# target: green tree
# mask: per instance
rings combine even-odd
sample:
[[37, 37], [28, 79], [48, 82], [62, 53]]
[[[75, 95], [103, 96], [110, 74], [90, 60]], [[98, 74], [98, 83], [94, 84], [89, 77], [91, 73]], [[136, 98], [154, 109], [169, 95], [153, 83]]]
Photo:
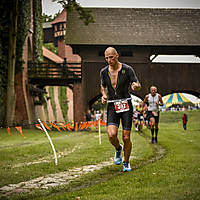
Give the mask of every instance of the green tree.
[[33, 29], [33, 61], [36, 62], [42, 62], [43, 58], [42, 46], [43, 44], [43, 36], [42, 19], [42, 7], [41, 0], [34, 0], [33, 3], [33, 21], [34, 25]]
[[95, 21], [93, 14], [92, 16], [92, 11], [90, 9], [81, 7], [81, 5], [80, 4], [75, 1], [77, 0], [52, 0], [52, 2], [56, 2], [60, 3], [63, 7], [67, 9], [68, 12], [77, 11], [79, 14], [81, 21], [82, 19], [86, 26], [87, 25], [90, 23], [94, 23]]
[[100, 97], [95, 103], [94, 101], [94, 104], [92, 106], [92, 110], [96, 110], [94, 111], [101, 110], [105, 110], [106, 108], [106, 104], [102, 104], [101, 99]]
[[47, 43], [43, 44], [43, 46], [52, 52], [56, 54], [58, 54], [58, 48], [53, 45], [55, 44], [51, 43]]
[[[0, 22], [0, 32], [1, 30], [0, 39], [0, 95], [1, 99], [0, 103], [0, 107], [4, 107], [6, 104], [6, 110], [0, 108], [0, 112], [4, 117], [0, 117], [0, 124], [9, 126], [13, 124], [13, 120], [15, 115], [15, 102], [17, 97], [15, 95], [15, 77], [16, 73], [22, 70], [22, 55], [25, 39], [28, 33], [30, 26], [31, 10], [30, 5], [31, 5], [30, 1], [20, 0], [2, 0], [0, 6], [1, 15]], [[32, 0], [33, 10], [34, 10], [33, 15], [34, 26], [33, 35], [33, 60], [36, 62], [42, 61], [42, 24], [43, 20], [41, 16], [42, 13], [41, 0]], [[74, 0], [63, 1], [57, 0], [57, 2], [62, 4], [66, 8], [68, 12], [75, 10], [80, 14], [80, 18], [83, 20], [86, 25], [94, 21], [93, 17], [90, 10], [82, 8], [78, 3]], [[4, 80], [8, 80], [5, 85]]]
[[0, 11], [1, 15], [0, 22], [0, 32], [1, 30], [0, 39], [0, 100], [0, 122], [1, 126], [11, 125], [14, 117], [15, 111], [15, 78], [16, 73], [22, 70], [22, 55], [24, 42], [28, 32], [28, 28], [30, 27], [30, 1], [18, 0], [12, 0], [8, 1], [6, 0], [2, 0], [0, 6]]
[[12, 3], [13, 6], [10, 7], [9, 32], [9, 39], [8, 58], [8, 71], [7, 88], [7, 92], [6, 111], [6, 125], [12, 125], [14, 117], [15, 103], [15, 72], [16, 54], [16, 50], [17, 32], [18, 12], [18, 0], [14, 0]]
[[44, 12], [42, 15], [42, 21], [43, 23], [48, 22], [50, 22], [54, 20], [60, 13], [60, 12], [61, 11], [57, 12], [54, 16], [45, 14]]

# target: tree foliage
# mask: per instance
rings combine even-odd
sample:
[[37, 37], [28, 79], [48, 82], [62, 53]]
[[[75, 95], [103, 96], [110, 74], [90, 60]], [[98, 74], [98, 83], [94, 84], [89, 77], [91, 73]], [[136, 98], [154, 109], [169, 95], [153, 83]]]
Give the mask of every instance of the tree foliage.
[[33, 37], [33, 60], [36, 62], [41, 62], [43, 59], [43, 54], [42, 50], [43, 42], [43, 36], [42, 19], [42, 7], [41, 0], [36, 0], [34, 1], [33, 2], [33, 11], [34, 9], [33, 16], [33, 34], [34, 32]]
[[[2, 0], [0, 6], [0, 11], [1, 15], [0, 22], [0, 32], [1, 30], [0, 39], [0, 95], [0, 125], [12, 125], [14, 117], [15, 111], [15, 79], [15, 74], [22, 70], [22, 56], [25, 39], [28, 33], [28, 29], [30, 28], [30, 21], [31, 17], [30, 12], [30, 1], [18, 0], [12, 0], [8, 1], [6, 0]], [[4, 108], [6, 104], [6, 109]]]
[[105, 110], [106, 108], [106, 104], [102, 104], [101, 99], [100, 97], [92, 106], [92, 110], [98, 111], [99, 110]]
[[60, 11], [55, 14], [53, 15], [48, 15], [44, 13], [42, 15], [42, 21], [43, 23], [47, 22], [51, 22], [52, 21], [56, 18], [57, 18], [60, 13]]
[[75, 1], [77, 0], [52, 0], [52, 2], [56, 2], [61, 4], [63, 7], [67, 9], [67, 12], [70, 12], [77, 11], [79, 15], [81, 20], [83, 20], [84, 24], [87, 25], [90, 23], [94, 23], [95, 21], [93, 14], [92, 16], [92, 11], [90, 9], [81, 7], [81, 5], [80, 4]]
[[[10, 98], [11, 94], [10, 91], [12, 91], [12, 96], [14, 96], [15, 77], [10, 79], [8, 73], [12, 74], [12, 77], [18, 72], [23, 71], [22, 64], [23, 63], [22, 56], [24, 47], [24, 43], [28, 33], [30, 29], [31, 11], [31, 1], [19, 0], [1, 0], [0, 9], [1, 16], [0, 21], [0, 125], [5, 124], [5, 113], [11, 113], [6, 119], [13, 117], [14, 110], [6, 111], [5, 108], [5, 103], [8, 102], [8, 97]], [[60, 14], [58, 13], [52, 17], [45, 16], [41, 17], [42, 11], [41, 0], [33, 0], [32, 3], [34, 12], [33, 13], [33, 50], [33, 57], [34, 61], [38, 62], [42, 60], [42, 23], [45, 20], [52, 20]], [[92, 22], [95, 22], [94, 18], [90, 10], [83, 8], [74, 0], [51, 0], [62, 4], [64, 8], [66, 8], [68, 12], [77, 11], [84, 22], [87, 25]], [[14, 104], [15, 99], [14, 97], [7, 103], [7, 107]], [[7, 84], [11, 84], [9, 88]], [[12, 124], [12, 120], [8, 122]], [[13, 34], [11, 34], [11, 29], [12, 31]], [[12, 68], [9, 67], [12, 66]]]

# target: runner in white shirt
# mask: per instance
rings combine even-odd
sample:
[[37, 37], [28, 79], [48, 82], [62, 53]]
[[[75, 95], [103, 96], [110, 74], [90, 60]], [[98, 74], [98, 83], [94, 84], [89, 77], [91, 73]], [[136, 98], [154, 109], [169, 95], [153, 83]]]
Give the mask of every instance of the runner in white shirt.
[[[148, 104], [148, 108], [147, 117], [150, 121], [151, 132], [152, 136], [152, 143], [154, 143], [154, 140], [157, 144], [158, 129], [159, 117], [159, 105], [162, 106], [163, 106], [163, 103], [161, 95], [157, 93], [157, 87], [153, 86], [151, 86], [150, 90], [150, 94], [146, 95], [144, 100], [143, 103], [143, 108], [145, 104]], [[154, 135], [154, 129], [155, 131], [155, 138]]]

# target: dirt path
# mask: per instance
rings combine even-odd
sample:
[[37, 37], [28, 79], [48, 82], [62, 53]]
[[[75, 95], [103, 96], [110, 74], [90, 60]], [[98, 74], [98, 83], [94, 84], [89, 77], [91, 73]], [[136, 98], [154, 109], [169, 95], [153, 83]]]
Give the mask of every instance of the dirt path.
[[68, 184], [75, 179], [79, 178], [79, 177], [88, 173], [94, 172], [95, 170], [99, 170], [102, 168], [113, 164], [113, 160], [112, 159], [109, 161], [107, 161], [94, 165], [83, 166], [79, 168], [74, 168], [70, 169], [67, 171], [54, 174], [49, 174], [45, 176], [40, 177], [24, 182], [23, 182], [16, 184], [10, 184], [6, 186], [0, 188], [0, 192], [4, 195], [6, 196], [15, 193], [27, 192], [31, 192], [34, 189], [48, 189], [49, 187], [53, 187], [61, 185], [66, 185]]
[[[92, 173], [93, 172], [101, 169], [108, 166], [113, 165], [113, 158], [112, 158], [108, 161], [102, 162], [98, 164], [94, 165], [90, 165], [84, 166], [77, 168], [73, 168], [66, 171], [54, 174], [50, 174], [30, 180], [29, 181], [23, 182], [16, 184], [10, 184], [6, 186], [1, 187], [0, 189], [0, 193], [4, 196], [5, 196], [17, 193], [22, 193], [26, 192], [30, 193], [35, 189], [47, 189], [51, 187], [61, 186], [62, 185], [66, 185], [70, 183], [74, 180], [88, 173]], [[160, 159], [166, 154], [166, 151], [161, 145], [157, 144], [152, 145], [152, 146], [154, 153], [153, 157], [151, 157], [147, 160], [143, 161], [132, 167], [133, 170], [144, 167], [144, 166], [152, 163], [155, 162]], [[39, 161], [35, 161], [28, 164], [35, 164], [39, 162], [46, 162], [46, 159], [44, 159]], [[147, 136], [143, 135], [142, 136], [149, 142], [149, 138]], [[138, 158], [132, 157], [130, 159], [136, 159]], [[90, 184], [96, 184], [96, 180], [95, 182]], [[84, 188], [84, 184], [82, 184], [83, 189]], [[61, 156], [65, 155], [63, 153]], [[18, 167], [20, 166], [16, 166], [14, 167]]]

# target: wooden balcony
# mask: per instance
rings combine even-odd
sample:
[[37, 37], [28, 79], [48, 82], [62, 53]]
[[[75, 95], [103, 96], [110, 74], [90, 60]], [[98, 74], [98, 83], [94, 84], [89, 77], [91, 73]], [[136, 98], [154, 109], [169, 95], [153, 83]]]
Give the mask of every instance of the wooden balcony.
[[43, 86], [64, 86], [75, 83], [76, 82], [80, 82], [82, 78], [82, 69], [81, 67], [82, 63], [63, 63], [59, 64], [53, 63], [39, 63], [29, 62], [28, 65], [28, 75], [29, 83], [36, 85]]

